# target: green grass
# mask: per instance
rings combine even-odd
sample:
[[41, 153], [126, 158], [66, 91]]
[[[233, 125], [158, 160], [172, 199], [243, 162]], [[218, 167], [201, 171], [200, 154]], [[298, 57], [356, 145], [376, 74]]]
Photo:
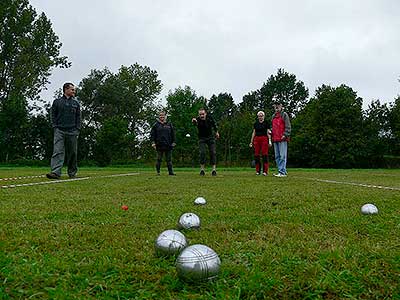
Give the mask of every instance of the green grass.
[[[400, 170], [290, 170], [289, 178], [255, 177], [253, 169], [221, 169], [217, 177], [200, 177], [196, 169], [176, 169], [176, 177], [156, 176], [154, 171], [147, 169], [111, 168], [103, 169], [88, 168], [80, 170], [80, 176], [98, 176], [87, 180], [52, 184], [0, 189], [0, 299], [298, 299], [400, 299], [400, 190], [388, 190], [314, 181], [314, 178], [377, 185], [400, 188]], [[201, 243], [213, 248], [220, 256], [222, 263], [218, 279], [197, 285], [185, 283], [178, 279], [174, 265], [174, 258], [160, 258], [154, 254], [154, 240], [163, 230], [176, 228], [178, 217], [185, 212], [194, 212], [200, 216], [202, 223], [201, 230], [185, 232], [190, 244]], [[48, 169], [34, 168], [0, 168], [0, 178], [44, 174]], [[367, 202], [377, 204], [379, 215], [365, 216], [360, 214], [360, 207]], [[18, 184], [47, 181], [44, 177], [11, 181], [0, 181], [0, 185]], [[193, 206], [196, 196], [204, 196], [208, 202], [206, 206]], [[139, 175], [108, 178], [97, 177], [138, 171]], [[121, 210], [122, 203], [130, 206], [128, 211]]]

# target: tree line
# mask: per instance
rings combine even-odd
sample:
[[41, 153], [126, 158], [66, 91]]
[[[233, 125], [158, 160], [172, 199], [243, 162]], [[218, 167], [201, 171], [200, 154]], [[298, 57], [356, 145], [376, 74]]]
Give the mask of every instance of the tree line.
[[[122, 66], [115, 74], [106, 68], [92, 71], [77, 84], [77, 96], [81, 104], [83, 127], [79, 137], [79, 164], [94, 164], [102, 166], [113, 164], [142, 163], [146, 164], [153, 163], [155, 155], [149, 140], [150, 129], [160, 110], [166, 110], [176, 130], [176, 146], [173, 152], [174, 165], [190, 166], [198, 164], [196, 129], [190, 122], [200, 107], [205, 107], [217, 122], [221, 137], [217, 143], [218, 164], [228, 166], [247, 166], [252, 158], [252, 152], [248, 146], [257, 111], [264, 110], [268, 120], [272, 115], [272, 98], [276, 97], [283, 101], [286, 112], [290, 115], [292, 123], [292, 138], [289, 146], [288, 165], [300, 167], [332, 167], [341, 168], [364, 167], [395, 167], [400, 165], [400, 95], [390, 103], [382, 103], [378, 100], [373, 100], [365, 111], [362, 107], [363, 101], [352, 88], [346, 85], [335, 86], [321, 85], [311, 97], [305, 84], [294, 75], [282, 69], [269, 76], [259, 89], [247, 93], [238, 104], [228, 92], [216, 93], [207, 99], [188, 86], [172, 89], [162, 102], [159, 97], [163, 87], [156, 70], [136, 63], [129, 66]], [[0, 163], [8, 163], [40, 161], [48, 163], [52, 153], [52, 130], [50, 122], [50, 104], [37, 97], [47, 83], [52, 70], [57, 67], [68, 68], [71, 64], [66, 57], [60, 55], [61, 44], [45, 14], [38, 15], [27, 0], [4, 0], [0, 5], [0, 15], [2, 22], [0, 29]], [[61, 95], [59, 90], [55, 97]]]

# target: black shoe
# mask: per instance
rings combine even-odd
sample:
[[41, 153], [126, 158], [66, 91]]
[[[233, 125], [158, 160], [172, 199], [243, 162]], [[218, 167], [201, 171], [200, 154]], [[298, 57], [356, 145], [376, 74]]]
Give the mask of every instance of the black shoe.
[[160, 172], [157, 172], [157, 176], [160, 176]]
[[54, 173], [50, 173], [46, 174], [46, 177], [49, 179], [59, 179], [60, 177], [60, 176]]
[[217, 176], [217, 174], [216, 170], [213, 170], [212, 172], [212, 176]]
[[74, 179], [78, 177], [75, 175], [69, 175], [69, 176], [70, 179]]
[[174, 173], [169, 173], [170, 176], [176, 176], [176, 174]]
[[200, 176], [205, 176], [205, 174], [204, 170], [201, 170], [200, 172]]

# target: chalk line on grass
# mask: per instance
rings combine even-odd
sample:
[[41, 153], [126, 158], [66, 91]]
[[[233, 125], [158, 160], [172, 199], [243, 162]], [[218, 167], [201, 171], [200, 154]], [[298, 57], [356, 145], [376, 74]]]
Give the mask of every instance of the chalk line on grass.
[[16, 177], [4, 178], [0, 178], [0, 181], [12, 181], [25, 179], [38, 178], [43, 178], [47, 176], [45, 175], [37, 175], [33, 176], [22, 176]]
[[[91, 177], [86, 177], [67, 179], [55, 180], [51, 180], [39, 182], [30, 183], [18, 184], [4, 185], [0, 187], [5, 189], [8, 188], [24, 187], [29, 186], [41, 185], [58, 183], [62, 183], [74, 181], [78, 181], [92, 179], [105, 178], [109, 178], [127, 176], [139, 175], [139, 173], [127, 173], [123, 174], [116, 174], [99, 176]], [[38, 176], [41, 177], [43, 176]]]
[[393, 190], [400, 191], [400, 188], [396, 187], [391, 187], [378, 185], [374, 185], [359, 183], [349, 182], [332, 180], [328, 180], [310, 177], [297, 177], [296, 175], [296, 178], [300, 178], [312, 180], [320, 182], [330, 183], [339, 184], [349, 185], [362, 187], [373, 188], [389, 190]]

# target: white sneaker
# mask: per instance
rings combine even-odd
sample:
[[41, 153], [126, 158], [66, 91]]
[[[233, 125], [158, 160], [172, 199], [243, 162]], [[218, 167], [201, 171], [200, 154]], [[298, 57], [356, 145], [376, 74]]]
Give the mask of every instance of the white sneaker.
[[276, 177], [288, 177], [286, 176], [288, 175], [279, 173], [277, 174], [272, 174]]
[[263, 176], [267, 176], [267, 173], [265, 172], [263, 172]]
[[261, 174], [258, 172], [256, 172], [257, 177], [259, 175]]

